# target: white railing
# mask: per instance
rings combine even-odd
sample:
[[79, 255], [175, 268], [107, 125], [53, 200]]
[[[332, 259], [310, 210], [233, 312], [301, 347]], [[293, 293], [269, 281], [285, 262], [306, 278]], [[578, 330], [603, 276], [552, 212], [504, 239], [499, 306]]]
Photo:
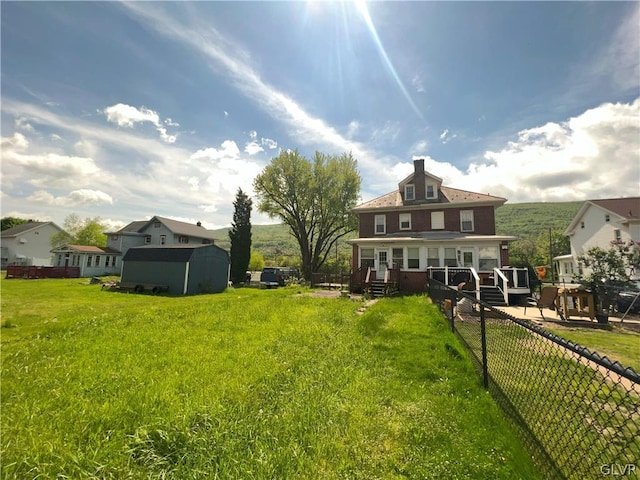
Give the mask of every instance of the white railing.
[[[509, 280], [500, 269], [494, 267], [494, 285], [498, 287], [502, 291], [505, 304], [509, 304], [508, 290], [508, 286]], [[499, 285], [500, 282], [503, 285]]]

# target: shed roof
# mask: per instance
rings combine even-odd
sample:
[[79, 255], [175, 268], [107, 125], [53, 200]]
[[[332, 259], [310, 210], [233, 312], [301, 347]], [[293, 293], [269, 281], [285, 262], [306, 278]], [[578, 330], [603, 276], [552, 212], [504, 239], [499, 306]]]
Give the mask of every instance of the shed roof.
[[173, 262], [182, 263], [190, 261], [196, 249], [211, 248], [219, 250], [226, 254], [227, 252], [214, 244], [194, 245], [184, 244], [186, 245], [145, 246], [135, 247], [130, 248], [124, 256], [122, 261], [161, 262]]

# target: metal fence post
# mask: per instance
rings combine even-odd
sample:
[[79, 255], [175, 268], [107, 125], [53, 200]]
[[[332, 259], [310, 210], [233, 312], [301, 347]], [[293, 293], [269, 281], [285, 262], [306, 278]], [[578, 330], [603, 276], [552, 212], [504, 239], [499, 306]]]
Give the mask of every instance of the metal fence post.
[[489, 384], [488, 377], [487, 346], [486, 337], [486, 330], [485, 313], [484, 306], [480, 303], [480, 312], [481, 334], [482, 363], [483, 375], [483, 380], [484, 388], [488, 389]]

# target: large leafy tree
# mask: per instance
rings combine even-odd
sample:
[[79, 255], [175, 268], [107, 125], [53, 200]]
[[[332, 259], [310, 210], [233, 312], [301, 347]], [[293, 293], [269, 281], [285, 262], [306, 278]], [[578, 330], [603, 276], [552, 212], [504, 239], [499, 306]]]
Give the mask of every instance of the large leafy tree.
[[231, 281], [235, 284], [246, 281], [246, 273], [251, 257], [251, 247], [252, 239], [250, 218], [252, 207], [252, 200], [239, 188], [234, 203], [234, 211], [232, 227], [229, 234], [231, 244], [230, 248], [231, 272]]
[[591, 247], [582, 255], [578, 256], [578, 261], [585, 269], [573, 277], [575, 281], [589, 286], [595, 295], [596, 309], [600, 312], [608, 313], [613, 305], [617, 292], [629, 285], [630, 277], [630, 272], [634, 271], [640, 260], [640, 247], [633, 242], [626, 243], [615, 243], [608, 249], [597, 247]]
[[351, 154], [331, 155], [316, 152], [312, 160], [307, 159], [295, 151], [284, 151], [270, 163], [254, 181], [254, 188], [259, 197], [258, 209], [271, 217], [280, 219], [288, 226], [299, 246], [302, 260], [301, 269], [302, 275], [307, 279], [324, 264], [337, 241], [346, 234], [357, 229], [357, 218], [351, 210], [357, 203], [361, 182], [356, 161]]
[[54, 247], [58, 247], [67, 244], [72, 244], [94, 246], [104, 247], [107, 243], [107, 237], [103, 232], [108, 229], [107, 225], [103, 223], [99, 217], [82, 219], [77, 215], [73, 213], [65, 218], [63, 225], [64, 231], [53, 235], [51, 242]]

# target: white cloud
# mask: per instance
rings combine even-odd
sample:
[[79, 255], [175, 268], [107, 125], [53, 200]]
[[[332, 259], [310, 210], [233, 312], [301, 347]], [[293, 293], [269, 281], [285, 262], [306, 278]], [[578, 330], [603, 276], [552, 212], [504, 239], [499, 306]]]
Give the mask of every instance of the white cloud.
[[23, 134], [17, 132], [16, 131], [12, 137], [2, 137], [0, 144], [3, 150], [3, 157], [8, 154], [4, 149], [8, 149], [11, 151], [20, 151], [24, 150], [29, 147], [29, 142]]
[[133, 2], [123, 4], [142, 21], [159, 33], [189, 46], [209, 59], [211, 68], [219, 76], [221, 69], [227, 76], [229, 82], [271, 116], [289, 126], [291, 138], [309, 145], [320, 145], [331, 150], [350, 151], [358, 161], [360, 166], [375, 171], [379, 168], [379, 155], [371, 151], [368, 144], [354, 142], [342, 136], [332, 127], [326, 124], [322, 119], [311, 116], [292, 98], [263, 81], [260, 75], [250, 64], [251, 56], [246, 52], [220, 34], [210, 23], [204, 23], [201, 18], [194, 16], [190, 18], [188, 23], [183, 23], [156, 5], [147, 4], [143, 5]]
[[[129, 105], [120, 103], [106, 108], [102, 111], [106, 116], [108, 121], [114, 123], [122, 127], [133, 128], [135, 124], [147, 122], [152, 123], [160, 134], [162, 140], [168, 143], [173, 143], [177, 140], [175, 135], [169, 135], [166, 128], [163, 125], [157, 112], [143, 106], [139, 109]], [[176, 126], [179, 125], [169, 118], [164, 121], [164, 125]]]
[[249, 134], [251, 139], [254, 140], [257, 138], [257, 133], [254, 129], [253, 131], [250, 131]]
[[199, 150], [192, 154], [190, 158], [195, 160], [200, 159], [218, 160], [227, 157], [237, 157], [240, 152], [235, 142], [231, 140], [226, 140], [221, 144], [222, 148], [218, 149], [211, 147]]
[[412, 84], [416, 91], [421, 92], [421, 93], [426, 91], [425, 90], [423, 80], [421, 75], [415, 75], [412, 80]]
[[2, 139], [3, 173], [3, 182], [11, 184], [19, 179], [35, 186], [45, 186], [49, 185], [61, 187], [76, 185], [91, 176], [97, 174], [100, 170], [92, 158], [75, 156], [63, 155], [56, 153], [25, 153], [29, 143], [22, 134], [15, 133], [13, 137]]
[[425, 140], [419, 140], [410, 147], [409, 152], [413, 155], [423, 155], [426, 153], [428, 146], [428, 142]]
[[445, 129], [441, 134], [439, 137], [443, 144], [445, 144], [454, 139], [458, 136], [455, 134], [450, 133], [449, 129]]
[[267, 138], [261, 138], [261, 143], [264, 147], [265, 146], [270, 149], [276, 149], [278, 146], [277, 142], [271, 139]]
[[550, 123], [519, 132], [517, 139], [510, 142], [502, 150], [485, 152], [485, 163], [472, 163], [465, 173], [456, 169], [445, 172], [450, 184], [455, 184], [460, 188], [503, 196], [512, 202], [527, 201], [563, 201], [626, 196], [637, 196], [640, 177], [640, 98], [630, 104], [603, 104], [561, 123]]
[[14, 124], [15, 128], [19, 130], [22, 130], [30, 132], [34, 131], [33, 127], [26, 119], [22, 118], [16, 118]]
[[38, 203], [61, 206], [69, 206], [109, 204], [113, 204], [113, 200], [111, 196], [99, 190], [79, 189], [71, 192], [66, 196], [56, 196], [44, 190], [38, 190], [28, 197], [27, 200]]
[[149, 122], [157, 126], [160, 122], [158, 114], [154, 111], [143, 107], [139, 108], [120, 103], [106, 108], [102, 111], [107, 117], [108, 121], [115, 123], [119, 126], [132, 128], [136, 123]]
[[265, 150], [255, 141], [254, 141], [246, 143], [244, 151], [249, 154], [253, 155], [260, 152], [262, 152]]

